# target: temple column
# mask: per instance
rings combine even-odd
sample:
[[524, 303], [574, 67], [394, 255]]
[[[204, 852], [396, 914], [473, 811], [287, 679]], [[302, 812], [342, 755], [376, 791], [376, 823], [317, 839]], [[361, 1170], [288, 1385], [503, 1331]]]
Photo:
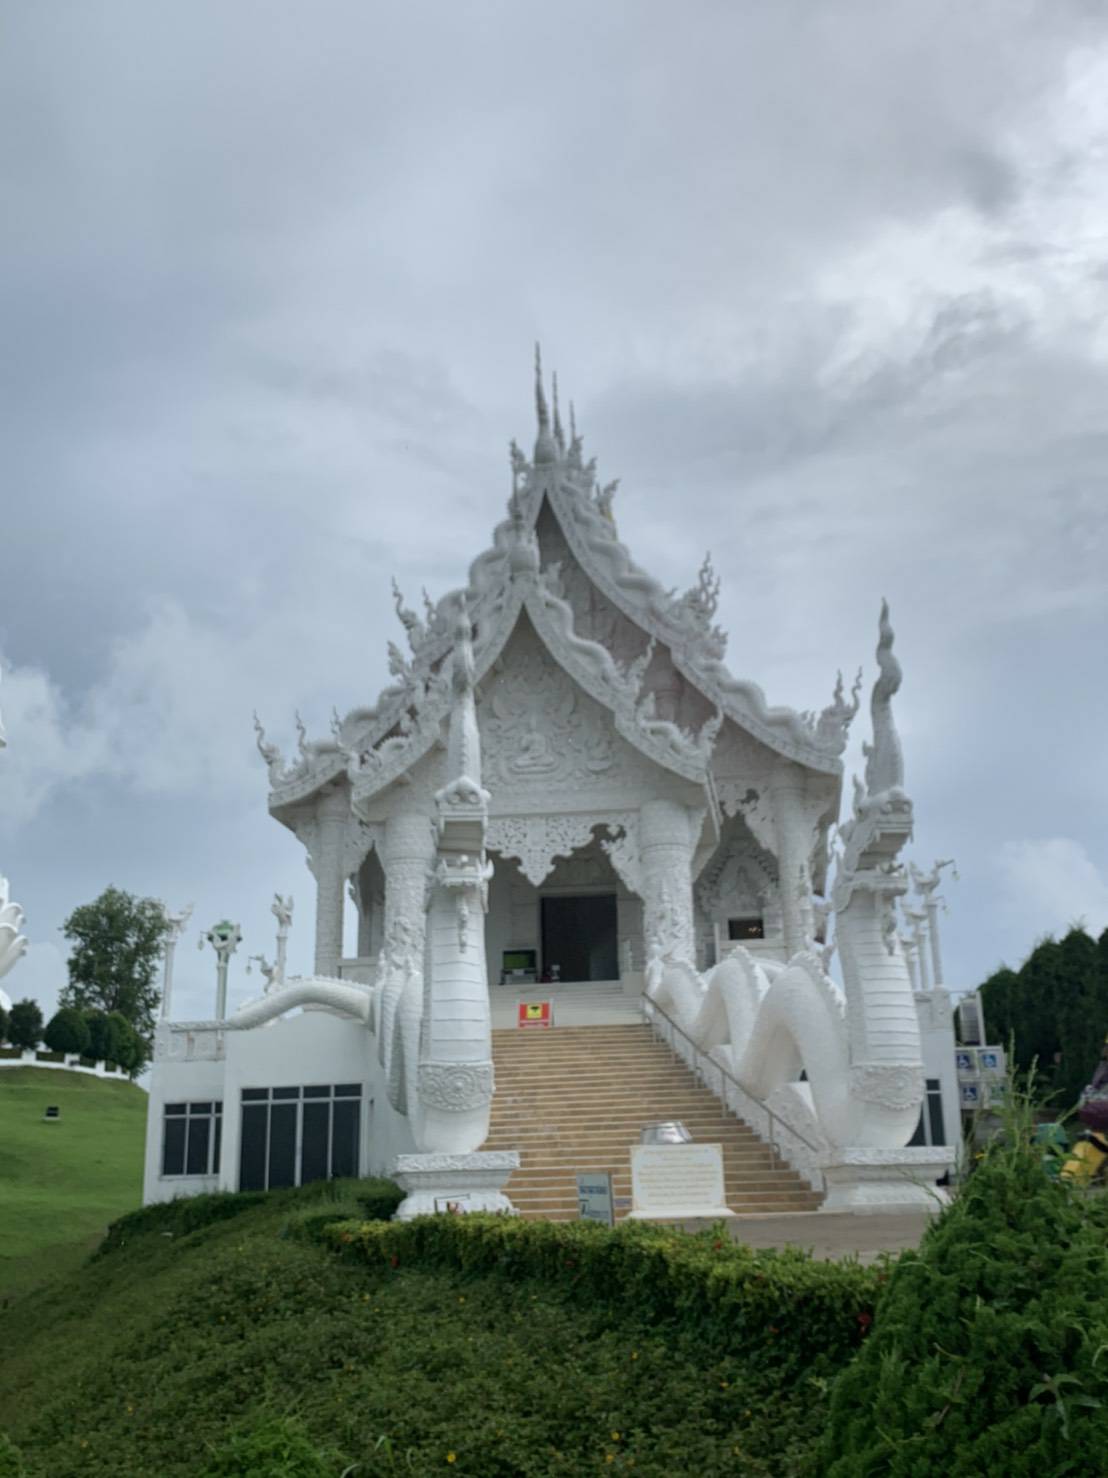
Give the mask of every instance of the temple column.
[[805, 793], [804, 776], [798, 768], [790, 764], [776, 769], [770, 784], [777, 849], [778, 883], [786, 961], [807, 946], [807, 905], [802, 895], [803, 884], [807, 882], [810, 840], [805, 812]]
[[378, 1055], [389, 1077], [390, 1091], [396, 1087], [393, 1059], [397, 1007], [409, 977], [423, 977], [425, 947], [427, 887], [435, 855], [435, 838], [429, 815], [412, 807], [394, 812], [386, 823], [380, 859], [385, 873], [383, 956], [385, 966], [376, 979], [381, 992], [378, 1031]]
[[314, 972], [317, 976], [338, 977], [343, 953], [344, 857], [346, 827], [349, 814], [349, 797], [344, 789], [337, 788], [326, 793], [320, 800], [316, 813], [317, 829], [316, 854], [313, 859], [317, 893]]
[[659, 954], [664, 958], [684, 959], [695, 966], [695, 943], [691, 865], [692, 850], [690, 811], [684, 805], [659, 798], [645, 803], [639, 812], [639, 840], [644, 938], [648, 956]]

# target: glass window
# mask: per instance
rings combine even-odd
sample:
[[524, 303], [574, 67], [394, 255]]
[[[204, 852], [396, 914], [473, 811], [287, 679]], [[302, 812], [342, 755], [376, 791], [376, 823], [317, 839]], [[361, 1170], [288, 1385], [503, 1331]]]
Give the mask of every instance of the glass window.
[[[347, 1084], [243, 1090], [240, 1160], [240, 1189], [262, 1189], [303, 1184], [330, 1177], [358, 1175], [359, 1163], [362, 1084]], [[218, 1156], [221, 1122], [216, 1116], [213, 1131]]]
[[281, 1102], [270, 1105], [269, 1147], [268, 1156], [268, 1185], [270, 1189], [292, 1186], [297, 1183], [296, 1166], [296, 1152], [298, 1105], [294, 1103]]
[[240, 1169], [239, 1184], [241, 1190], [266, 1189], [267, 1144], [269, 1105], [250, 1102], [243, 1105], [240, 1153]]
[[732, 941], [753, 940], [759, 940], [764, 938], [764, 920], [760, 917], [728, 918], [728, 939]]
[[222, 1105], [217, 1101], [169, 1104], [165, 1106], [162, 1169], [162, 1176], [201, 1176], [215, 1173], [219, 1168], [219, 1128]]
[[328, 1089], [328, 1100], [305, 1102], [303, 1109], [301, 1166], [301, 1184], [328, 1178], [330, 1160], [330, 1123], [331, 1111], [330, 1094]]
[[358, 1175], [358, 1161], [360, 1102], [349, 1098], [334, 1101], [333, 1108], [333, 1127], [331, 1161], [331, 1177], [349, 1177]]
[[186, 1120], [182, 1117], [171, 1117], [167, 1116], [164, 1127], [163, 1156], [162, 1175], [183, 1175], [185, 1162]]

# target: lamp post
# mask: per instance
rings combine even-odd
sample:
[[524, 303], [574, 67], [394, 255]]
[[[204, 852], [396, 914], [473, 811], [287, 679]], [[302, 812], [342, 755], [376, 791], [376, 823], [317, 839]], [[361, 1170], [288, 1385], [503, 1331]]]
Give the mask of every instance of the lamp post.
[[210, 943], [217, 954], [217, 986], [216, 1019], [221, 1021], [226, 1018], [227, 980], [229, 959], [242, 939], [241, 929], [239, 925], [225, 920], [214, 925], [200, 940], [199, 946], [202, 950], [204, 942]]

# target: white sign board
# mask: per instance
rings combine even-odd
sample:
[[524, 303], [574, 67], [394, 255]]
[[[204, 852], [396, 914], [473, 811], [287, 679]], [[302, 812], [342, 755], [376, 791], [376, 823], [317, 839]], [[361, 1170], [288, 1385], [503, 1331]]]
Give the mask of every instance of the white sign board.
[[614, 1211], [611, 1176], [610, 1172], [585, 1172], [576, 1175], [580, 1219], [599, 1221], [611, 1227], [614, 1223]]
[[720, 1144], [687, 1143], [643, 1145], [634, 1147], [631, 1152], [632, 1166], [633, 1219], [680, 1220], [699, 1218], [716, 1219], [734, 1215], [725, 1203], [722, 1151]]

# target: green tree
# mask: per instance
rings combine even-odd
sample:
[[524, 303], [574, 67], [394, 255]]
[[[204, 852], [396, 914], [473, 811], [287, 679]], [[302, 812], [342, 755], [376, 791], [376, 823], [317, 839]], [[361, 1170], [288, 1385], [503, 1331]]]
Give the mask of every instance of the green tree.
[[118, 1012], [146, 1044], [152, 1036], [160, 994], [156, 978], [168, 926], [162, 904], [153, 898], [140, 898], [110, 885], [97, 899], [74, 910], [63, 925], [63, 934], [74, 944], [68, 961], [69, 983], [61, 993], [61, 1004], [85, 1011]]
[[134, 1074], [144, 1066], [148, 1055], [146, 1042], [120, 1013], [114, 1012], [108, 1014], [108, 1020], [114, 1028], [113, 1053], [111, 1060], [129, 1073]]
[[8, 1030], [9, 1039], [12, 1045], [25, 1049], [35, 1049], [42, 1039], [43, 1025], [43, 1016], [39, 1005], [33, 999], [25, 999], [12, 1006]]
[[117, 1013], [111, 1013], [95, 1010], [82, 1012], [89, 1036], [88, 1055], [94, 1059], [117, 1063], [123, 1050], [121, 1023], [126, 1026], [125, 1020]]
[[90, 1043], [89, 1029], [81, 1013], [75, 1007], [61, 1007], [47, 1024], [43, 1038], [46, 1046], [55, 1052], [86, 1054]]
[[0, 1045], [8, 1040], [9, 1018], [7, 1011], [0, 1005]]

